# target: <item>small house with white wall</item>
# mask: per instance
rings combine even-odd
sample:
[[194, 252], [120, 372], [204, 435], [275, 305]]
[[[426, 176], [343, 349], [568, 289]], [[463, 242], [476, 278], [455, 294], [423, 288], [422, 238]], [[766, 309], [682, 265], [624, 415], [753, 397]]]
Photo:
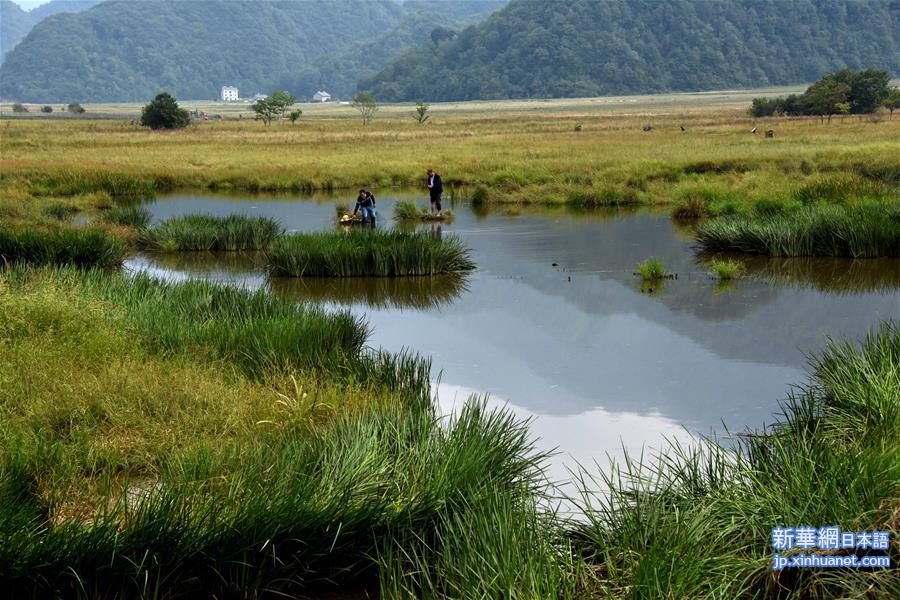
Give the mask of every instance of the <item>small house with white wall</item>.
[[326, 102], [331, 100], [331, 95], [324, 91], [317, 91], [312, 98], [314, 102]]
[[239, 91], [237, 87], [229, 86], [222, 86], [221, 91], [221, 101], [239, 101]]

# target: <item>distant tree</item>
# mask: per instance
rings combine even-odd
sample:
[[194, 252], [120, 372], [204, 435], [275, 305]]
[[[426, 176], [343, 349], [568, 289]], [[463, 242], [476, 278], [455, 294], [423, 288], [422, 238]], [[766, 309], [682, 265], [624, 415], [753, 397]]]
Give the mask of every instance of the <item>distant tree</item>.
[[52, 113], [53, 111], [53, 107], [49, 105], [45, 105], [41, 107], [41, 112], [46, 113]]
[[66, 109], [69, 113], [78, 114], [82, 114], [87, 111], [77, 102], [72, 103], [68, 104]]
[[154, 130], [161, 129], [171, 129], [182, 128], [186, 126], [190, 123], [190, 117], [188, 111], [179, 107], [176, 100], [168, 92], [162, 92], [143, 108], [140, 121], [140, 125], [149, 127]]
[[269, 102], [280, 114], [281, 118], [284, 118], [286, 112], [294, 103], [295, 105], [297, 99], [292, 95], [286, 91], [282, 90], [274, 91], [269, 98]]
[[[835, 113], [842, 116], [842, 117], [850, 113], [851, 109], [851, 105], [850, 102], [841, 102], [834, 105]], [[842, 121], [843, 124], [843, 118]]]
[[755, 116], [768, 116], [772, 114], [803, 115], [817, 115], [823, 118], [836, 114], [869, 114], [885, 103], [891, 91], [888, 85], [889, 76], [886, 71], [878, 69], [867, 69], [860, 71], [842, 69], [823, 77], [810, 86], [803, 94], [771, 99], [759, 98], [753, 99], [749, 112]]
[[273, 100], [272, 98], [260, 98], [251, 106], [256, 114], [255, 118], [258, 120], [262, 120], [265, 125], [269, 126], [273, 118], [281, 114], [281, 105]]
[[352, 99], [352, 106], [358, 110], [362, 117], [364, 126], [372, 121], [375, 113], [379, 108], [373, 95], [367, 92], [358, 92]]
[[837, 78], [827, 77], [818, 81], [808, 88], [804, 95], [806, 96], [809, 103], [810, 113], [817, 115], [823, 118], [827, 116], [830, 122], [831, 116], [837, 112], [837, 105], [844, 103], [849, 103], [850, 86]]
[[892, 119], [892, 115], [895, 109], [900, 109], [900, 88], [892, 88], [888, 94], [885, 98], [883, 102], [884, 107], [889, 110], [890, 114], [890, 119]]
[[13, 112], [18, 112], [22, 113], [25, 112], [29, 112], [27, 108], [21, 103], [17, 103], [12, 104], [12, 108]]
[[870, 68], [856, 72], [846, 69], [836, 72], [835, 77], [850, 86], [849, 99], [851, 106], [851, 112], [855, 114], [869, 114], [875, 112], [890, 92], [889, 82], [891, 77], [885, 70]]
[[427, 114], [429, 109], [429, 105], [420, 100], [416, 102], [416, 110], [413, 118], [417, 120], [418, 123], [422, 124], [427, 121], [430, 115]]
[[767, 98], [763, 97], [753, 98], [750, 110], [750, 114], [755, 117], [766, 117], [774, 115], [777, 107], [777, 101], [771, 101]]
[[302, 110], [295, 110], [289, 113], [289, 118], [292, 124], [296, 122], [300, 117], [302, 113]]

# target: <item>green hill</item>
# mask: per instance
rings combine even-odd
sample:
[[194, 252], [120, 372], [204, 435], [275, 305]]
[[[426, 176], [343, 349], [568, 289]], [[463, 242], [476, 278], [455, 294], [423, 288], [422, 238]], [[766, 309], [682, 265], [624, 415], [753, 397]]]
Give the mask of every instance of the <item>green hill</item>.
[[373, 75], [380, 71], [391, 58], [428, 40], [433, 30], [439, 27], [461, 27], [483, 19], [504, 4], [506, 0], [408, 0], [403, 5], [404, 11], [399, 21], [389, 28], [370, 37], [355, 40], [343, 48], [322, 58], [314, 63], [306, 65], [286, 75], [278, 87], [289, 89], [296, 95], [307, 98], [317, 90], [324, 88], [336, 96], [348, 98], [355, 93], [360, 78]]
[[542, 97], [568, 97], [757, 87], [814, 81], [826, 73], [844, 67], [881, 67], [893, 73], [900, 72], [900, 3], [896, 0], [604, 0], [514, 0], [486, 20], [438, 43], [428, 42], [393, 59], [379, 74], [361, 79], [358, 88], [370, 91], [381, 101], [408, 101], [420, 98], [432, 101]]
[[26, 12], [15, 3], [8, 0], [0, 0], [0, 55], [4, 55], [29, 33], [33, 26], [48, 16], [62, 12], [79, 12], [97, 4], [103, 0], [52, 0], [30, 11]]
[[502, 5], [503, 0], [413, 1], [400, 4], [391, 0], [252, 1], [206, 0], [108, 0], [85, 12], [55, 16], [39, 23], [7, 56], [0, 73], [0, 97], [29, 102], [85, 102], [144, 101], [163, 89], [182, 99], [216, 98], [222, 85], [238, 85], [244, 97], [281, 86], [304, 98], [320, 87], [336, 95], [352, 95], [359, 75], [379, 69], [389, 58], [425, 38], [437, 19], [459, 24]]
[[17, 5], [9, 0], [0, 0], [0, 54], [4, 55], [16, 45], [31, 29], [34, 22], [31, 16]]

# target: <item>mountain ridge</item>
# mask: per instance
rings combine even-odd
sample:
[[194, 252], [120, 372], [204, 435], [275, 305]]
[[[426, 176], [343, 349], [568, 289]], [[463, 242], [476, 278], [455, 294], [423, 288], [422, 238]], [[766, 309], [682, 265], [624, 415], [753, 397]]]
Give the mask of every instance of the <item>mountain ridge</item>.
[[448, 101], [484, 99], [572, 97], [759, 87], [809, 82], [839, 68], [881, 67], [896, 74], [900, 69], [900, 39], [892, 33], [900, 30], [900, 3], [895, 0], [791, 0], [789, 10], [778, 0], [719, 0], [715, 2], [692, 2], [688, 0], [610, 0], [600, 3], [583, 0], [514, 0], [482, 22], [467, 28], [451, 39], [419, 46], [391, 60], [379, 74], [361, 79], [358, 87], [385, 101]]

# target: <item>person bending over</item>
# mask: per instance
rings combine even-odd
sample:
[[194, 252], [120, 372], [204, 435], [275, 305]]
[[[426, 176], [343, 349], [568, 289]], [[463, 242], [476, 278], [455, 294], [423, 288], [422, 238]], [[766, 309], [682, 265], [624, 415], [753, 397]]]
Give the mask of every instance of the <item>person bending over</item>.
[[376, 223], [375, 196], [371, 193], [362, 188], [359, 192], [353, 214], [356, 215], [358, 211], [361, 211], [362, 223], [365, 224], [370, 220], [373, 227]]

